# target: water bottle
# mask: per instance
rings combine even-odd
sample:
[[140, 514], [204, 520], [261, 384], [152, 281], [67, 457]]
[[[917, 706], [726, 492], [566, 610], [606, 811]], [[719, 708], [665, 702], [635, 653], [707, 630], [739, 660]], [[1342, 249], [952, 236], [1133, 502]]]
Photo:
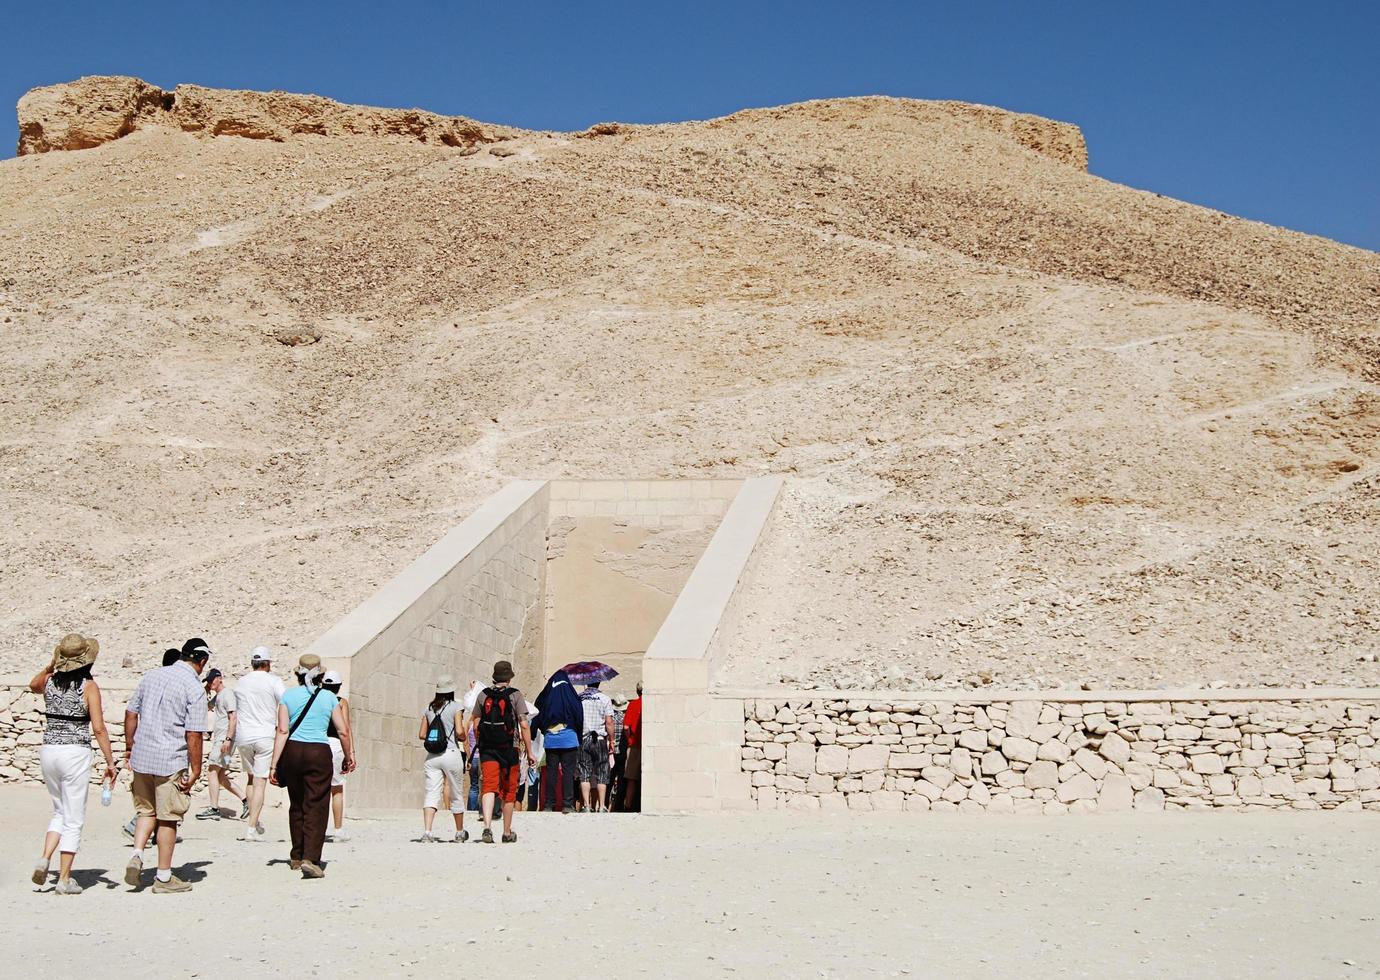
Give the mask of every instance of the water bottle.
[[101, 794], [101, 805], [108, 808], [112, 803], [113, 795], [112, 780], [103, 780], [103, 786]]

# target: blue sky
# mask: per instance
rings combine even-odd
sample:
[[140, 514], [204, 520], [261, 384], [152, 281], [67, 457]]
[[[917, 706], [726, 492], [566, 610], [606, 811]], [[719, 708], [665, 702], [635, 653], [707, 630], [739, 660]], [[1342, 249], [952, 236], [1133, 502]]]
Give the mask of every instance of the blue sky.
[[[1317, 2], [1010, 2], [964, 3], [794, 2], [534, 2], [241, 2], [172, 5], [54, 0], [19, 6], [3, 20], [7, 43], [0, 64], [0, 98], [12, 105], [26, 89], [89, 74], [132, 74], [167, 88], [184, 81], [213, 86], [314, 92], [348, 102], [429, 109], [533, 128], [578, 129], [600, 120], [655, 122], [709, 117], [744, 108], [822, 97], [870, 94], [969, 100], [1043, 115], [1080, 124], [1089, 142], [1092, 172], [1115, 181], [1380, 251], [1380, 4]], [[13, 155], [17, 134], [12, 111], [0, 113], [0, 154]]]

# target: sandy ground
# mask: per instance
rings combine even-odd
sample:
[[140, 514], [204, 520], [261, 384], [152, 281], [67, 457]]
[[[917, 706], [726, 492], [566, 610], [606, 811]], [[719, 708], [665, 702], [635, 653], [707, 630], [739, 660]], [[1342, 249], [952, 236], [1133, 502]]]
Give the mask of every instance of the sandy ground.
[[[932, 815], [836, 819], [779, 815], [679, 818], [519, 815], [517, 846], [420, 845], [416, 814], [374, 812], [352, 819], [353, 841], [327, 847], [328, 876], [308, 883], [285, 868], [285, 844], [239, 844], [233, 824], [189, 823], [176, 862], [196, 886], [186, 897], [133, 894], [120, 881], [129, 850], [118, 830], [125, 803], [103, 811], [94, 800], [78, 878], [88, 891], [72, 900], [32, 888], [27, 876], [48, 812], [42, 789], [3, 787], [0, 961], [12, 964], [51, 954], [54, 930], [61, 932], [65, 972], [134, 975], [160, 958], [162, 974], [218, 977], [280, 975], [290, 963], [312, 976], [475, 974], [542, 971], [619, 976], [1093, 976], [1360, 977], [1380, 975], [1380, 931], [1374, 899], [1380, 880], [1380, 837], [1368, 816], [1250, 815], [942, 819]], [[266, 821], [275, 840], [285, 831], [285, 815], [274, 810]], [[585, 880], [596, 898], [574, 898]]]
[[[314, 639], [510, 478], [725, 478], [781, 473], [788, 481], [728, 670], [734, 683], [824, 687], [1095, 686], [1380, 684], [1380, 256], [1112, 184], [941, 107], [880, 97], [755, 110], [712, 121], [630, 129], [602, 138], [514, 131], [477, 153], [389, 139], [300, 136], [279, 142], [149, 129], [92, 149], [0, 160], [0, 563], [0, 671], [33, 672], [62, 633], [77, 629], [102, 639], [104, 678], [145, 670], [169, 643], [204, 635], [232, 669], [261, 641], [295, 651]], [[285, 347], [277, 335], [317, 330], [319, 343]]]

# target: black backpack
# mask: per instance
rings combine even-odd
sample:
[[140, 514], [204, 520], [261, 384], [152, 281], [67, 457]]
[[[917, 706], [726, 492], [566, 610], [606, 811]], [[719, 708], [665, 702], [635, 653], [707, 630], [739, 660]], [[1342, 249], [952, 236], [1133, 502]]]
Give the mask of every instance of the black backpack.
[[512, 749], [517, 731], [517, 721], [511, 695], [511, 689], [490, 688], [484, 689], [480, 706], [477, 744], [482, 749]]
[[438, 712], [428, 725], [424, 742], [424, 749], [430, 754], [443, 754], [447, 751], [449, 740], [442, 712]]

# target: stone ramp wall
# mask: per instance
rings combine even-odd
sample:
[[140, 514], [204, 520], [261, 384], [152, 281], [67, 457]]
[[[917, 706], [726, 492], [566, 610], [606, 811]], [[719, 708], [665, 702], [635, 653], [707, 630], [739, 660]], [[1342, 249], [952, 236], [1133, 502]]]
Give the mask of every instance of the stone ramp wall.
[[1012, 695], [1010, 699], [924, 700], [923, 696], [830, 696], [809, 692], [737, 699], [743, 713], [742, 768], [751, 781], [753, 804], [759, 809], [1068, 813], [1205, 809], [1380, 810], [1380, 692], [1210, 692], [1168, 696], [1163, 692], [1122, 692], [1061, 701], [1066, 695]]
[[462, 523], [319, 638], [309, 649], [344, 675], [360, 768], [349, 778], [354, 805], [368, 807], [421, 806], [425, 755], [418, 739], [419, 720], [441, 674], [453, 675], [461, 694], [471, 679], [488, 683], [495, 660], [510, 659], [517, 673], [516, 685], [533, 696], [540, 688], [548, 494], [544, 481], [515, 481], [493, 495]]

